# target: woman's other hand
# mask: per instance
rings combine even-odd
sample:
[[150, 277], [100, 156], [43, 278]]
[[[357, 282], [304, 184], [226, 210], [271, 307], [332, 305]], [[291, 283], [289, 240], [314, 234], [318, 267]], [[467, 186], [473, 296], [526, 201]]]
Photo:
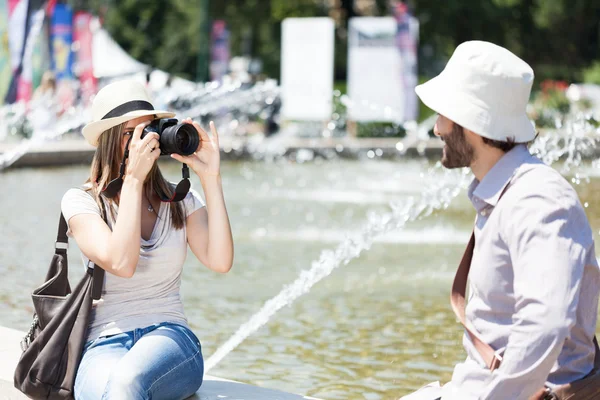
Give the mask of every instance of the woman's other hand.
[[218, 134], [213, 121], [210, 122], [211, 137], [204, 131], [199, 124], [190, 118], [186, 118], [182, 123], [192, 124], [195, 128], [200, 138], [200, 145], [196, 152], [188, 156], [182, 156], [178, 154], [172, 154], [171, 157], [178, 161], [186, 164], [198, 175], [201, 180], [211, 176], [220, 176], [220, 151]]

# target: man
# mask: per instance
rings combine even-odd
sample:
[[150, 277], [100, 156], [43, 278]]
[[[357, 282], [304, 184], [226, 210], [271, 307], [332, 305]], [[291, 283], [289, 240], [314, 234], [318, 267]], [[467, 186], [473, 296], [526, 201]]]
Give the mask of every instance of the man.
[[447, 168], [469, 167], [475, 177], [468, 191], [468, 196], [477, 212], [474, 230], [475, 247], [469, 275], [470, 298], [466, 310], [466, 324], [485, 343], [489, 344], [501, 358], [501, 365], [493, 371], [489, 369], [467, 333], [462, 340], [468, 358], [455, 367], [452, 379], [441, 391], [442, 400], [501, 399], [530, 399], [545, 385], [550, 388], [584, 378], [593, 369], [595, 350], [593, 340], [596, 326], [600, 272], [596, 259], [591, 228], [575, 191], [561, 175], [529, 153], [526, 144], [535, 138], [535, 129], [525, 114], [534, 75], [529, 65], [504, 48], [483, 41], [471, 41], [458, 46], [441, 75], [416, 88], [417, 94], [425, 104], [439, 114], [434, 133], [444, 141], [442, 164]]

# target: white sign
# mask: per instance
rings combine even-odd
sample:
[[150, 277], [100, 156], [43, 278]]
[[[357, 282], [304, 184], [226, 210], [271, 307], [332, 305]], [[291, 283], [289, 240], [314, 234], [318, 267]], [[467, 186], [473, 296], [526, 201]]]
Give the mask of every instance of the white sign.
[[350, 101], [348, 108], [349, 119], [360, 122], [376, 121], [400, 122], [404, 121], [403, 70], [401, 55], [395, 40], [397, 21], [392, 17], [358, 17], [351, 18], [349, 23], [348, 52], [348, 69], [347, 90]]
[[282, 26], [281, 82], [282, 114], [283, 119], [290, 120], [311, 121], [330, 120], [332, 112], [334, 54], [334, 21], [330, 18], [288, 18], [283, 21]]

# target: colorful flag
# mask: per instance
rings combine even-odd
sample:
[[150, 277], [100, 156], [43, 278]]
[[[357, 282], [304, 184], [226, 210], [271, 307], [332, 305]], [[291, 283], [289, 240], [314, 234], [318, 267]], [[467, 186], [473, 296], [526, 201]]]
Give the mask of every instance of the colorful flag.
[[8, 5], [7, 0], [0, 0], [0, 105], [3, 104], [7, 91], [8, 91], [12, 75], [12, 68], [10, 62], [10, 54], [8, 32]]
[[29, 26], [30, 26], [26, 40], [25, 49], [22, 61], [22, 70], [19, 77], [17, 95], [17, 101], [21, 101], [28, 102], [31, 98], [33, 89], [32, 85], [33, 73], [34, 48], [39, 36], [41, 35], [45, 13], [44, 9], [39, 9], [31, 14]]
[[12, 103], [16, 101], [17, 95], [17, 90], [19, 78], [21, 71], [23, 54], [28, 25], [27, 17], [29, 12], [29, 0], [8, 0], [9, 11], [8, 16], [8, 27], [9, 31], [8, 38], [8, 44], [10, 55], [10, 63], [12, 71], [12, 75], [10, 85], [5, 97], [5, 103]]
[[8, 0], [9, 9], [8, 18], [9, 35], [8, 36], [11, 65], [13, 72], [17, 70], [21, 62], [22, 52], [26, 35], [28, 7], [28, 0]]
[[76, 12], [74, 19], [74, 35], [73, 39], [77, 46], [78, 50], [76, 56], [76, 73], [81, 84], [81, 92], [82, 100], [86, 105], [96, 92], [96, 80], [93, 69], [93, 56], [92, 52], [93, 36], [90, 25], [93, 17], [89, 12]]
[[73, 78], [72, 63], [73, 65], [73, 56], [71, 51], [72, 39], [72, 21], [73, 13], [71, 7], [66, 4], [55, 4], [54, 11], [52, 16], [51, 31], [52, 55], [52, 68], [55, 72], [57, 81]]
[[67, 4], [57, 3], [54, 8], [52, 17], [51, 32], [52, 64], [57, 84], [57, 95], [62, 109], [67, 109], [74, 104], [76, 96], [76, 82], [74, 76], [73, 66], [74, 58], [71, 50], [72, 46], [72, 42], [73, 26], [72, 22], [73, 14], [71, 7]]
[[414, 89], [418, 83], [417, 58], [417, 51], [419, 36], [419, 22], [409, 11], [408, 7], [402, 1], [396, 4], [394, 12], [397, 23], [396, 40], [396, 44], [402, 59], [402, 77], [404, 93], [404, 120], [416, 120], [418, 116], [419, 105]]
[[211, 55], [210, 70], [211, 80], [215, 81], [219, 80], [227, 73], [230, 55], [229, 40], [229, 33], [224, 20], [217, 20], [213, 22], [211, 37]]
[[51, 69], [49, 39], [48, 34], [49, 30], [48, 23], [48, 18], [44, 18], [40, 33], [37, 36], [33, 47], [31, 64], [32, 62], [32, 87], [34, 91], [40, 85], [43, 74]]

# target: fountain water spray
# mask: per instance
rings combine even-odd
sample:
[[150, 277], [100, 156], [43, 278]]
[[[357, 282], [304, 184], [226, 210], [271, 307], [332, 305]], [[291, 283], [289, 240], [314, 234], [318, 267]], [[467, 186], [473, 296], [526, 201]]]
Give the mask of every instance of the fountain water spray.
[[433, 185], [419, 198], [412, 197], [403, 204], [392, 204], [392, 212], [381, 215], [373, 214], [369, 217], [369, 221], [361, 231], [348, 237], [333, 250], [323, 251], [319, 259], [313, 263], [310, 269], [302, 271], [300, 275], [293, 283], [286, 287], [277, 295], [265, 303], [259, 312], [253, 315], [248, 322], [242, 325], [232, 337], [219, 348], [205, 363], [205, 372], [211, 369], [250, 335], [264, 325], [277, 311], [309, 291], [311, 287], [327, 276], [331, 274], [334, 269], [343, 264], [347, 264], [353, 259], [359, 256], [363, 250], [369, 249], [375, 239], [384, 234], [403, 226], [408, 222], [430, 215], [433, 211], [446, 208], [450, 203], [471, 180], [469, 170], [453, 171], [441, 171], [441, 163], [428, 172]]
[[[0, 154], [0, 171], [7, 168], [15, 162], [34, 147], [39, 145], [47, 141], [59, 138], [67, 133], [78, 129], [84, 125], [88, 120], [88, 116], [87, 111], [79, 107], [70, 110], [67, 115], [63, 116], [54, 126], [46, 128], [38, 129], [32, 134], [31, 138], [25, 139], [9, 151]], [[7, 126], [10, 126], [15, 120], [25, 118], [25, 114], [20, 112], [16, 107], [17, 112], [14, 113], [12, 119], [8, 121]], [[0, 115], [4, 114], [8, 114], [8, 106], [0, 110]]]
[[[408, 222], [428, 216], [434, 211], [447, 208], [452, 200], [468, 185], [472, 178], [468, 169], [441, 172], [441, 162], [427, 174], [434, 184], [417, 199], [413, 197], [403, 205], [391, 204], [392, 213], [381, 215], [371, 215], [367, 224], [361, 231], [348, 237], [333, 250], [323, 251], [319, 259], [313, 263], [310, 269], [302, 271], [297, 279], [274, 297], [266, 302], [263, 307], [235, 332], [205, 363], [205, 371], [209, 371], [249, 336], [265, 324], [277, 311], [293, 302], [297, 298], [308, 292], [311, 287], [330, 274], [336, 267], [348, 263], [370, 247], [375, 239], [384, 234], [402, 227]], [[591, 125], [589, 116], [579, 115], [565, 121], [565, 129], [560, 132], [548, 132], [531, 146], [531, 152], [550, 165], [561, 159], [566, 159], [560, 172], [569, 173], [581, 166], [584, 157], [600, 143], [600, 130]], [[578, 185], [581, 174], [577, 171], [572, 181]], [[417, 131], [414, 139], [418, 140], [423, 134], [423, 129]], [[600, 164], [600, 158], [592, 163]]]

